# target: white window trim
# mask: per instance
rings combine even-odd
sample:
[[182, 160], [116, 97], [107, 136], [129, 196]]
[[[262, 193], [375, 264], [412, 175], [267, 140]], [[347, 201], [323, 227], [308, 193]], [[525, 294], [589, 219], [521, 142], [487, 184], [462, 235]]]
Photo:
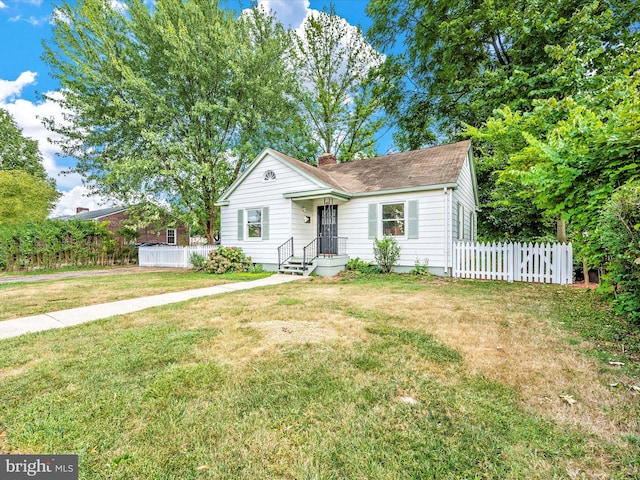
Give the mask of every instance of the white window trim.
[[[263, 178], [263, 182], [273, 182], [277, 180], [277, 176], [275, 172], [272, 170], [268, 170], [264, 173]], [[272, 178], [267, 178], [268, 176]], [[270, 175], [271, 173], [272, 177]]]
[[[166, 240], [169, 245], [177, 245], [177, 229], [173, 228], [168, 228], [166, 232]], [[169, 237], [169, 232], [172, 231], [173, 233], [173, 242], [170, 242]]]
[[[251, 208], [244, 208], [244, 240], [252, 242], [258, 242], [262, 241], [263, 229], [264, 228], [263, 221], [263, 214], [262, 207], [255, 207]], [[256, 210], [260, 212], [260, 237], [249, 237], [249, 211]]]
[[403, 221], [404, 231], [403, 235], [391, 235], [392, 238], [403, 239], [407, 239], [408, 233], [408, 210], [406, 201], [390, 201], [388, 202], [384, 202], [379, 204], [378, 212], [379, 216], [379, 222], [378, 230], [380, 238], [384, 238], [384, 230], [383, 207], [386, 205], [394, 205], [403, 204]]

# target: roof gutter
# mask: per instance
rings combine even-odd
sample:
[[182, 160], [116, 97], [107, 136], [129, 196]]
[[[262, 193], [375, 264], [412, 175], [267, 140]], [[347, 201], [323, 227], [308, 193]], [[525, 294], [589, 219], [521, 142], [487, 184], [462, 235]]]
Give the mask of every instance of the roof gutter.
[[384, 195], [405, 193], [416, 192], [433, 191], [445, 189], [456, 189], [459, 185], [456, 183], [448, 183], [444, 184], [441, 184], [411, 187], [407, 187], [396, 189], [382, 190], [378, 191], [364, 192], [353, 193], [351, 197], [364, 197]]

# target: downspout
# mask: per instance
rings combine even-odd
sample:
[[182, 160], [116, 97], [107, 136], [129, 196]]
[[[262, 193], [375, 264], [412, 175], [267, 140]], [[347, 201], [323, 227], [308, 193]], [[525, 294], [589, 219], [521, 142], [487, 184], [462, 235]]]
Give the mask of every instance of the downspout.
[[449, 204], [449, 199], [448, 190], [445, 186], [443, 191], [444, 195], [444, 208], [445, 230], [445, 235], [444, 244], [445, 242], [444, 251], [445, 258], [444, 269], [444, 273], [447, 274], [448, 273], [449, 259], [449, 237], [450, 227]]

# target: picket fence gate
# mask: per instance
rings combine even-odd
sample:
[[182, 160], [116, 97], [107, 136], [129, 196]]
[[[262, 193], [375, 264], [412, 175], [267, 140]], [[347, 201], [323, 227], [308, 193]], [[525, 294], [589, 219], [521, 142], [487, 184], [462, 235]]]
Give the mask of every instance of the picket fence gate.
[[148, 267], [162, 267], [191, 268], [190, 259], [192, 254], [196, 253], [202, 256], [207, 257], [210, 251], [215, 250], [215, 246], [206, 245], [202, 246], [158, 246], [140, 247], [138, 251], [138, 262], [139, 266]]
[[531, 282], [560, 284], [564, 285], [573, 283], [573, 253], [571, 244], [549, 243], [544, 244], [520, 243], [493, 243], [457, 242], [454, 246], [454, 258], [453, 277], [460, 278], [481, 279]]

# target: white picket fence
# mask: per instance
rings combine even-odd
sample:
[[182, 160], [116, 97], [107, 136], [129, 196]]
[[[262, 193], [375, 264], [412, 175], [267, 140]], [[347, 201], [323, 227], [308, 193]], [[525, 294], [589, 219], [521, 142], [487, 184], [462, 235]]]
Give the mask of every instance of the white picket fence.
[[192, 254], [196, 253], [205, 257], [209, 254], [210, 251], [215, 249], [215, 246], [204, 245], [202, 246], [160, 246], [140, 247], [138, 251], [138, 262], [139, 266], [150, 267], [162, 267], [191, 268], [190, 259]]
[[549, 243], [544, 244], [496, 243], [490, 244], [467, 242], [457, 242], [454, 246], [454, 260], [453, 277], [460, 278], [483, 279], [547, 283], [551, 283], [564, 285], [573, 283], [573, 253], [571, 244]]

